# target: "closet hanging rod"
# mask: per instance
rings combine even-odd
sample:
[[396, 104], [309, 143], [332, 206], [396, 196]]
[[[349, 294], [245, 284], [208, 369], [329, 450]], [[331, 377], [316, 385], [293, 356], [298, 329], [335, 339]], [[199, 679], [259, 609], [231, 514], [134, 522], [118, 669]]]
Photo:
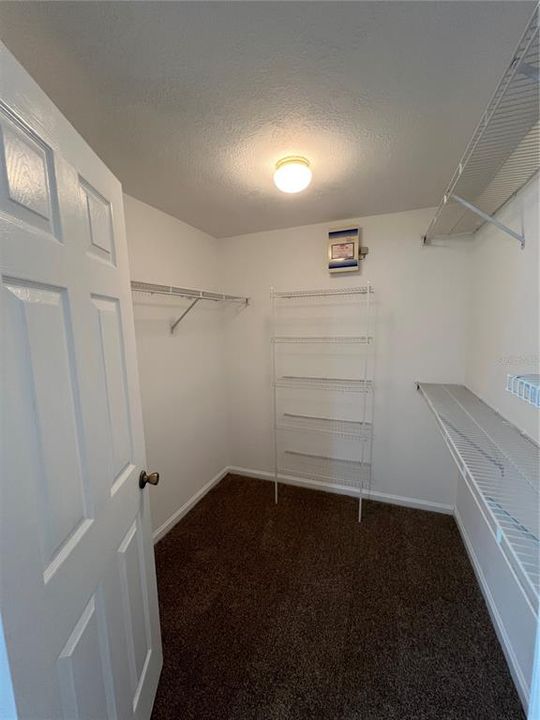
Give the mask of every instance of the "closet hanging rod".
[[161, 295], [165, 296], [192, 299], [191, 303], [177, 319], [172, 323], [170, 329], [172, 335], [176, 328], [181, 321], [195, 306], [200, 300], [206, 300], [216, 302], [237, 302], [247, 306], [249, 303], [249, 298], [244, 296], [238, 296], [208, 291], [157, 284], [135, 281], [131, 281], [131, 288], [132, 292], [136, 292], [153, 295]]

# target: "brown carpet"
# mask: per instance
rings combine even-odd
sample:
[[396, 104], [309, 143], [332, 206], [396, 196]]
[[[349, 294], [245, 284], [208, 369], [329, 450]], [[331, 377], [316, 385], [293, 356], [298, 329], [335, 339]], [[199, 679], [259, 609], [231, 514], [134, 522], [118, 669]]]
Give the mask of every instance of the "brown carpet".
[[280, 485], [280, 505], [273, 504], [273, 484], [229, 475], [212, 491], [156, 546], [156, 554], [165, 663], [151, 720], [518, 720], [524, 716], [458, 531], [452, 517], [366, 501], [363, 524], [356, 523], [357, 502], [350, 498]]

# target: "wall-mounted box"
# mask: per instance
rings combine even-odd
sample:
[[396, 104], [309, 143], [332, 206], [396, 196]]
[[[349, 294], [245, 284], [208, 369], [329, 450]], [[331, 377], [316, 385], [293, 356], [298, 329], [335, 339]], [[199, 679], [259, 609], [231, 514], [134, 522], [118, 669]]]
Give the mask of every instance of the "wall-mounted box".
[[349, 229], [334, 230], [329, 232], [328, 255], [328, 269], [330, 273], [351, 272], [355, 272], [359, 270], [360, 262], [368, 252], [368, 248], [360, 246], [360, 228], [347, 228]]

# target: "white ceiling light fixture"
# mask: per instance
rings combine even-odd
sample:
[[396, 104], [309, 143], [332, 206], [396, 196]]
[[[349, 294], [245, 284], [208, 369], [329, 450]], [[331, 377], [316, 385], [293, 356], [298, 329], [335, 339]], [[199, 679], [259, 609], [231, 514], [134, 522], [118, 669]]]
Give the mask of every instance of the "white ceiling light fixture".
[[297, 193], [302, 191], [308, 187], [311, 182], [312, 174], [309, 161], [306, 158], [298, 156], [290, 156], [279, 160], [276, 164], [276, 169], [273, 177], [274, 183], [279, 190], [286, 193]]

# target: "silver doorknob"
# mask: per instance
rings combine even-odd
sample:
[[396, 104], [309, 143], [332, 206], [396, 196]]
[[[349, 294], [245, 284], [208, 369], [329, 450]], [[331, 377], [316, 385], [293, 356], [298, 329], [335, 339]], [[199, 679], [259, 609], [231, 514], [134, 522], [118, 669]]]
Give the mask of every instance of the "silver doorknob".
[[147, 483], [156, 486], [159, 482], [160, 477], [158, 472], [154, 472], [147, 474], [144, 470], [140, 473], [139, 480], [139, 486], [142, 490]]

